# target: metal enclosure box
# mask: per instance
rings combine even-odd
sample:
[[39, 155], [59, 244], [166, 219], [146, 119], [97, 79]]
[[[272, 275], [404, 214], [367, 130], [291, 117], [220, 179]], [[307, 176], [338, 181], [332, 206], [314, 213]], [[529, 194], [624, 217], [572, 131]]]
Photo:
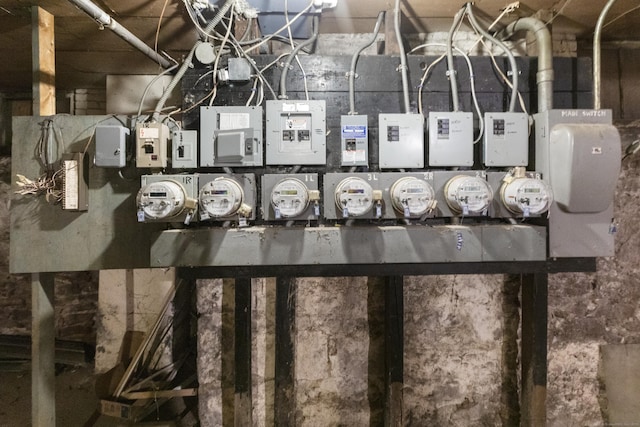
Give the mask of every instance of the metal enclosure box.
[[263, 120], [261, 107], [229, 106], [205, 106], [200, 108], [200, 167], [206, 167], [263, 166], [262, 156], [262, 138]]
[[[542, 173], [543, 180], [550, 184], [555, 196], [561, 198], [559, 203], [557, 198], [551, 206], [549, 217], [549, 257], [593, 257], [614, 255], [614, 236], [610, 231], [613, 214], [613, 189], [610, 184], [616, 181], [619, 173], [620, 159], [620, 149], [619, 142], [604, 140], [608, 138], [615, 138], [618, 132], [611, 128], [612, 115], [610, 110], [552, 110], [534, 115], [535, 125], [535, 168]], [[576, 177], [586, 179], [586, 183], [601, 181], [607, 185], [595, 184], [594, 192], [600, 190], [597, 200], [583, 202], [574, 198], [573, 190], [577, 191], [576, 196], [587, 194], [591, 191], [585, 187], [572, 185], [570, 179], [566, 174], [566, 168], [570, 168]], [[609, 201], [609, 206], [599, 212], [570, 212], [563, 208], [561, 202], [573, 210], [581, 210], [587, 207], [600, 208]], [[574, 164], [559, 163], [555, 156], [560, 156]], [[589, 129], [603, 131], [601, 135], [591, 135]], [[581, 164], [576, 160], [583, 161], [589, 159], [587, 163]], [[559, 180], [553, 176], [558, 173]]]
[[[313, 201], [310, 201], [306, 209], [299, 216], [286, 218], [277, 218], [271, 200], [271, 194], [274, 187], [283, 180], [290, 178], [296, 179], [304, 184], [309, 191], [318, 191], [318, 173], [308, 173], [306, 174], [266, 174], [262, 176], [262, 206], [261, 204], [262, 218], [266, 221], [278, 221], [301, 220], [317, 220], [319, 217], [315, 208]], [[320, 202], [318, 200], [318, 208]]]
[[197, 168], [197, 157], [198, 133], [194, 130], [181, 130], [172, 132], [172, 157], [171, 162], [173, 168], [183, 169], [192, 168]]
[[167, 159], [168, 141], [170, 137], [168, 127], [161, 123], [138, 123], [136, 126], [136, 165], [140, 168], [165, 168], [167, 165]]
[[[175, 174], [169, 175], [155, 174], [153, 175], [145, 175], [141, 176], [141, 184], [140, 189], [151, 183], [170, 180], [178, 183], [184, 188], [186, 197], [191, 199], [198, 200], [198, 174]], [[157, 220], [149, 218], [145, 218], [144, 222], [167, 222], [176, 223], [183, 222], [187, 216], [189, 209], [184, 209], [179, 215], [167, 219]], [[197, 215], [193, 215], [189, 221], [193, 222], [197, 221]]]
[[281, 101], [271, 100], [266, 103], [266, 164], [271, 165], [326, 165], [326, 104], [324, 100], [287, 100]]
[[505, 112], [488, 112], [484, 114], [484, 121], [485, 125], [484, 130], [483, 163], [487, 166], [499, 167], [518, 166], [527, 166], [528, 164], [529, 129], [528, 116], [526, 113]]
[[126, 166], [126, 141], [127, 137], [130, 133], [129, 129], [123, 126], [98, 125], [95, 129], [95, 143], [96, 147], [95, 160], [95, 165], [101, 167], [105, 167], [122, 168]]
[[[246, 219], [254, 220], [256, 217], [256, 211], [258, 208], [258, 204], [256, 194], [256, 179], [254, 174], [199, 174], [198, 181], [198, 197], [201, 189], [209, 182], [222, 177], [234, 180], [242, 188], [243, 194], [243, 203], [251, 208], [251, 214]], [[232, 216], [219, 218], [213, 218], [201, 219], [201, 221], [209, 221], [216, 222], [234, 220], [238, 220], [238, 214]], [[202, 214], [200, 207], [199, 208], [200, 214]]]
[[378, 118], [379, 134], [379, 165], [381, 169], [418, 168], [424, 168], [424, 117], [420, 114], [380, 114]]
[[[479, 178], [487, 179], [487, 175], [485, 171], [477, 170], [469, 170], [465, 171], [433, 171], [433, 184], [437, 200], [437, 204], [435, 214], [436, 217], [458, 217], [462, 215], [453, 211], [452, 211], [447, 202], [446, 197], [445, 188], [449, 180], [459, 175], [481, 177]], [[475, 214], [471, 213], [467, 216], [483, 216], [480, 214]]]
[[473, 114], [469, 112], [430, 112], [428, 117], [429, 139], [429, 150], [428, 157], [430, 166], [473, 166], [474, 160], [473, 139]]
[[368, 166], [369, 151], [368, 148], [368, 115], [341, 115], [341, 166]]

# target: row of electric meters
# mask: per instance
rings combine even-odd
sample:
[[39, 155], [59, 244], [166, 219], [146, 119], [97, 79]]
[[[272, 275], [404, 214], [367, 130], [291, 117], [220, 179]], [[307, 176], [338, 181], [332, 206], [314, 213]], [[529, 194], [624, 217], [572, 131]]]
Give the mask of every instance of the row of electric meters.
[[[552, 189], [536, 174], [518, 167], [506, 172], [458, 171], [434, 171], [411, 173], [328, 173], [321, 176], [315, 173], [291, 174], [266, 174], [261, 177], [262, 200], [261, 218], [266, 221], [315, 220], [322, 218], [337, 220], [342, 219], [404, 219], [422, 220], [435, 217], [480, 216], [525, 218], [545, 214], [553, 201]], [[143, 175], [137, 201], [138, 221], [183, 222], [187, 224], [193, 221], [237, 221], [241, 227], [257, 217], [258, 205], [256, 174], [193, 174], [163, 175]], [[320, 191], [320, 177], [324, 192]]]
[[[201, 106], [199, 131], [175, 129], [171, 132], [166, 124], [159, 122], [138, 123], [136, 127], [136, 165], [141, 168], [161, 168], [190, 169], [213, 167], [258, 167], [266, 165], [325, 165], [327, 161], [327, 147], [326, 104], [324, 100], [306, 101], [266, 101], [266, 115], [260, 106]], [[430, 167], [469, 167], [475, 165], [473, 114], [466, 112], [429, 112], [426, 122], [428, 146], [425, 142], [425, 117], [421, 114], [379, 114], [378, 119], [377, 145], [380, 169], [424, 169], [426, 157]], [[482, 163], [488, 167], [528, 166], [529, 119], [526, 113], [506, 113], [496, 112], [484, 114], [483, 148]], [[340, 129], [340, 166], [369, 166], [369, 117], [365, 115], [342, 115]], [[126, 136], [129, 131], [125, 127], [101, 126], [96, 129], [96, 165], [106, 167], [124, 167], [126, 162]], [[263, 120], [267, 130], [263, 135]]]

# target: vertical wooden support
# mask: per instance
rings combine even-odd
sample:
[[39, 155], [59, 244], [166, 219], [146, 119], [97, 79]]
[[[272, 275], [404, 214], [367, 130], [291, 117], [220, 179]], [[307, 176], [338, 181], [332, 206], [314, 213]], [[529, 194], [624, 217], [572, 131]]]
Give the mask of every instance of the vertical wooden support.
[[522, 362], [521, 427], [538, 427], [546, 425], [547, 346], [548, 294], [548, 275], [544, 273], [536, 273], [522, 276], [522, 341], [521, 346]]
[[[50, 273], [33, 273], [32, 278], [32, 425], [42, 427], [55, 425], [55, 323], [54, 300], [54, 275]], [[32, 9], [32, 52], [33, 74], [33, 115], [50, 115], [55, 114], [55, 61], [54, 16], [35, 5]]]
[[296, 425], [295, 418], [295, 352], [294, 348], [295, 336], [296, 279], [288, 277], [277, 277], [276, 282], [276, 320], [275, 339], [276, 343], [275, 370], [275, 426], [291, 426]]
[[32, 278], [32, 426], [55, 426], [55, 338], [54, 305], [54, 275], [50, 273], [33, 273]]
[[385, 425], [390, 427], [403, 426], [403, 380], [404, 332], [403, 327], [404, 317], [403, 276], [393, 276], [387, 278], [385, 296], [385, 346], [386, 380], [385, 388], [386, 392], [385, 415]]
[[235, 399], [235, 425], [244, 425], [248, 426], [253, 425], [252, 420], [252, 401], [251, 397], [252, 385], [251, 374], [252, 370], [251, 361], [252, 335], [251, 334], [251, 279], [243, 278], [239, 278], [235, 280]]
[[55, 94], [55, 49], [54, 26], [54, 16], [37, 6], [32, 6], [32, 48], [33, 92], [33, 114], [36, 115], [46, 116], [55, 114], [55, 107], [56, 103]]
[[384, 55], [400, 55], [400, 49], [395, 31], [394, 18], [394, 8], [386, 11], [385, 17], [384, 32], [385, 30]]

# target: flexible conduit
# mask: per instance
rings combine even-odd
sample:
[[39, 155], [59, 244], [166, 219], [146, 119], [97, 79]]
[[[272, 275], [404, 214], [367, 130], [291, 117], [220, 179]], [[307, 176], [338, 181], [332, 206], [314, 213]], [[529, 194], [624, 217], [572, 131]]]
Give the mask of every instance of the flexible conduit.
[[459, 111], [459, 100], [457, 78], [457, 72], [456, 72], [453, 54], [453, 37], [465, 13], [464, 7], [456, 13], [451, 27], [449, 31], [446, 45], [447, 51], [447, 65], [452, 97], [453, 107], [453, 111]]
[[280, 80], [280, 99], [287, 99], [287, 94], [286, 83], [288, 71], [291, 67], [291, 63], [292, 63], [296, 56], [301, 50], [307, 46], [312, 45], [316, 40], [318, 35], [319, 27], [319, 19], [317, 15], [315, 15], [312, 22], [313, 32], [310, 38], [303, 42], [299, 44], [294, 48], [284, 64], [283, 69]]

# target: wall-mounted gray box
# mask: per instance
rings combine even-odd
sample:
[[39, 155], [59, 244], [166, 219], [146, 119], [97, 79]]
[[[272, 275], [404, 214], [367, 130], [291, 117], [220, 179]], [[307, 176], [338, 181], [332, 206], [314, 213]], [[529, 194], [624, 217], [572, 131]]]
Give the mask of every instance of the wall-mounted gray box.
[[326, 165], [326, 104], [324, 100], [287, 100], [281, 101], [271, 100], [266, 103], [266, 164], [271, 165]]
[[122, 168], [126, 166], [126, 140], [130, 133], [129, 129], [123, 126], [103, 125], [98, 125], [95, 129], [95, 142], [96, 146], [95, 161], [95, 166], [103, 167]]
[[466, 112], [430, 112], [428, 120], [429, 134], [429, 148], [428, 157], [430, 166], [439, 166], [443, 167], [456, 166], [473, 166], [474, 160], [473, 139], [473, 117], [472, 113]]
[[504, 112], [487, 112], [484, 116], [484, 127], [483, 162], [486, 166], [495, 167], [524, 166], [528, 165], [529, 130], [528, 116], [526, 113]]
[[[317, 220], [320, 215], [321, 200], [319, 200], [318, 173], [309, 173], [307, 174], [266, 174], [262, 176], [262, 200], [261, 204], [262, 218], [267, 221], [311, 220]], [[276, 211], [272, 202], [272, 195], [275, 188], [281, 189], [289, 204], [293, 199], [302, 200], [306, 198], [307, 202], [305, 206], [298, 215], [293, 216], [277, 215]], [[301, 189], [306, 190], [306, 194], [301, 194]]]
[[[199, 174], [198, 182], [199, 200], [200, 198], [202, 189], [210, 182], [220, 178], [224, 178], [232, 180], [242, 189], [242, 199], [241, 203], [251, 208], [251, 214], [245, 218], [253, 221], [256, 217], [256, 212], [258, 208], [257, 204], [256, 189], [256, 179], [255, 174]], [[229, 216], [219, 217], [214, 217], [207, 215], [202, 218], [203, 212], [201, 205], [199, 208], [200, 215], [203, 221], [221, 221], [238, 220], [238, 213]]]
[[237, 106], [206, 106], [200, 108], [200, 167], [236, 167], [241, 166], [250, 167], [263, 165], [262, 153], [263, 137], [262, 108], [254, 106], [249, 107]]
[[369, 136], [368, 129], [368, 115], [341, 115], [341, 166], [368, 166], [369, 151], [368, 146], [368, 140]]
[[171, 163], [173, 168], [182, 169], [197, 168], [198, 134], [196, 130], [181, 130], [172, 132], [172, 156]]
[[424, 117], [420, 114], [380, 114], [378, 118], [379, 120], [379, 165], [381, 169], [420, 168], [424, 168]]

